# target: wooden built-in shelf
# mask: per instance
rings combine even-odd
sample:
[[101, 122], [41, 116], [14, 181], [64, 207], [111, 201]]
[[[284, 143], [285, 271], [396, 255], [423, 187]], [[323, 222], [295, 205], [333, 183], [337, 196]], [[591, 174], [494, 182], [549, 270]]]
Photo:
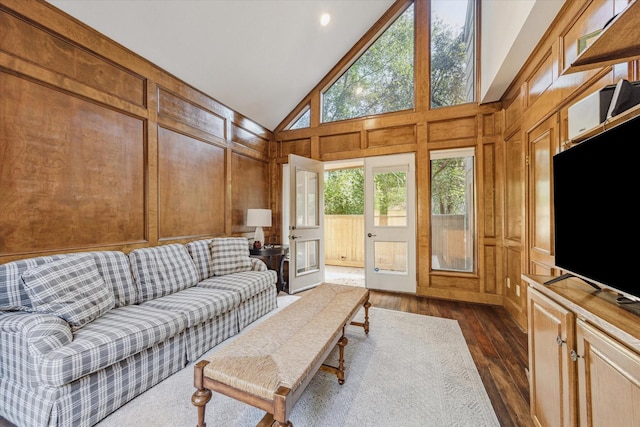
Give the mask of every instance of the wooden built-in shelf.
[[571, 65], [563, 71], [563, 74], [573, 73], [630, 61], [640, 58], [640, 38], [637, 31], [640, 27], [640, 1], [634, 0], [606, 26], [589, 47], [582, 51]]
[[612, 128], [618, 125], [639, 115], [640, 115], [640, 104], [637, 105], [617, 115], [612, 117], [599, 125], [592, 128], [581, 133], [572, 139], [567, 140], [563, 142], [563, 145], [568, 146], [579, 143], [587, 139], [604, 131]]

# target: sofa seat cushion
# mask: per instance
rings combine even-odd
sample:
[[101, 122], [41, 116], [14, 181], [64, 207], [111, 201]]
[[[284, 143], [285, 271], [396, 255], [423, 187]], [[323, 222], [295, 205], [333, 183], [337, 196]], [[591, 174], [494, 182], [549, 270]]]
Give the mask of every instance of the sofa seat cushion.
[[219, 289], [211, 289], [199, 287], [193, 287], [176, 293], [143, 303], [142, 306], [148, 306], [163, 310], [179, 313], [185, 316], [187, 320], [187, 326], [191, 327], [212, 319], [237, 307], [241, 302], [240, 297], [237, 292], [231, 290]]
[[185, 246], [180, 244], [169, 244], [154, 247], [135, 249], [129, 253], [132, 271], [138, 291], [138, 303], [140, 303], [174, 293], [198, 284], [198, 273], [195, 265]]
[[57, 260], [25, 271], [22, 276], [25, 288], [31, 300], [35, 311], [46, 314], [52, 314], [66, 320], [74, 330], [81, 328], [90, 322], [100, 317], [116, 305], [112, 289], [108, 287], [99, 272], [93, 256], [87, 253]]
[[179, 313], [165, 311], [150, 307], [134, 305], [113, 309], [76, 332], [72, 342], [45, 355], [39, 368], [40, 380], [43, 385], [60, 386], [67, 384], [83, 376], [101, 369], [155, 345], [184, 331], [188, 325], [185, 317]]
[[275, 287], [277, 280], [277, 273], [271, 269], [266, 271], [249, 271], [230, 274], [222, 276], [215, 276], [200, 282], [197, 286], [214, 289], [221, 289], [234, 291], [238, 293], [242, 301], [248, 300], [248, 299], [272, 286]]

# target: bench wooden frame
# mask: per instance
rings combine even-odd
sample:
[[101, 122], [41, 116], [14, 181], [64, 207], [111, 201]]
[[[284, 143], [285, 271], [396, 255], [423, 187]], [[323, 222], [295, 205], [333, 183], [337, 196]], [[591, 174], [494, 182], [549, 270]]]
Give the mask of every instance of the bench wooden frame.
[[[192, 404], [197, 407], [198, 415], [198, 427], [206, 427], [205, 418], [205, 408], [212, 396], [212, 390], [265, 411], [267, 413], [257, 426], [293, 426], [289, 418], [294, 405], [318, 370], [336, 374], [339, 384], [343, 384], [345, 380], [344, 349], [348, 342], [344, 332], [348, 324], [363, 327], [365, 334], [369, 334], [369, 321], [368, 310], [370, 306], [368, 290], [364, 290], [360, 299], [344, 316], [343, 326], [325, 339], [329, 344], [308, 373], [294, 390], [284, 386], [279, 386], [273, 395], [273, 399], [267, 399], [205, 376], [205, 367], [211, 362], [207, 360], [199, 361], [194, 367], [194, 383], [196, 390], [192, 397]], [[339, 366], [330, 366], [323, 363], [337, 345], [339, 349]], [[364, 322], [354, 322], [353, 320], [361, 307], [365, 309]], [[313, 298], [313, 291], [303, 297], [304, 298]], [[323, 284], [319, 286], [345, 286]], [[265, 328], [264, 333], [268, 335], [269, 329]], [[277, 313], [271, 318], [276, 318], [281, 313]], [[295, 348], [287, 349], [295, 352]], [[264, 325], [257, 325], [257, 329]], [[287, 346], [286, 342], [282, 347]]]

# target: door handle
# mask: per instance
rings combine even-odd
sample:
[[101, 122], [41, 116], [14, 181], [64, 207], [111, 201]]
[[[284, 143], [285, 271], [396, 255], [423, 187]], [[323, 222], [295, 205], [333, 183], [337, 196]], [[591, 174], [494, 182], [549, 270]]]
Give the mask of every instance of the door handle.
[[370, 233], [368, 233], [367, 236], [369, 237], [373, 237], [377, 236], [377, 235]]

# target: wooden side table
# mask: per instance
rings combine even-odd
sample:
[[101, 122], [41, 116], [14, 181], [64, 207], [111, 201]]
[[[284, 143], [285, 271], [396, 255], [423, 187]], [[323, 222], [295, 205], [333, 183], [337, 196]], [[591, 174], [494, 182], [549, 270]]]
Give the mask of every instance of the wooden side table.
[[284, 262], [289, 249], [288, 247], [280, 246], [274, 246], [270, 247], [257, 249], [250, 248], [250, 255], [259, 258], [264, 258], [266, 259], [265, 263], [269, 269], [274, 270], [278, 273], [277, 288], [278, 292], [283, 291], [287, 283], [283, 278]]

